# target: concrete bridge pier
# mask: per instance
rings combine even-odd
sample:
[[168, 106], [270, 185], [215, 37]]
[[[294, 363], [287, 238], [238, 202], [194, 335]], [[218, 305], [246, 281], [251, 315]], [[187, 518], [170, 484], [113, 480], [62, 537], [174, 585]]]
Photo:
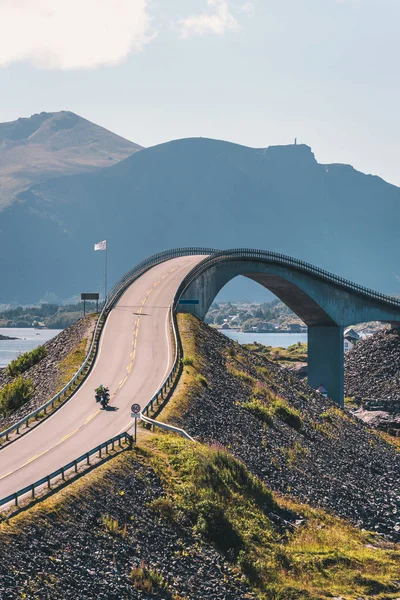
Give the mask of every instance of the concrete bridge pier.
[[327, 390], [328, 396], [340, 406], [344, 406], [344, 345], [343, 338], [344, 328], [337, 325], [331, 325], [327, 326], [308, 326], [308, 384], [316, 390], [321, 384]]

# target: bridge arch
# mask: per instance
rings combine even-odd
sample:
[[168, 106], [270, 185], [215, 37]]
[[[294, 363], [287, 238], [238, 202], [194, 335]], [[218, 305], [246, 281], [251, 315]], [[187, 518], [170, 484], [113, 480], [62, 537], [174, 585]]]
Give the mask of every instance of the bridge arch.
[[[203, 321], [209, 308], [221, 289], [231, 280], [239, 275], [243, 275], [259, 283], [272, 292], [296, 313], [308, 325], [308, 380], [310, 385], [315, 388], [322, 384], [328, 391], [331, 398], [342, 406], [344, 402], [344, 360], [343, 333], [345, 326], [375, 320], [387, 322], [400, 326], [400, 302], [392, 297], [370, 290], [299, 260], [276, 253], [247, 249], [234, 249], [214, 253], [203, 260], [184, 279], [178, 291], [176, 309], [180, 312], [190, 312]], [[192, 300], [197, 304], [189, 304]]]

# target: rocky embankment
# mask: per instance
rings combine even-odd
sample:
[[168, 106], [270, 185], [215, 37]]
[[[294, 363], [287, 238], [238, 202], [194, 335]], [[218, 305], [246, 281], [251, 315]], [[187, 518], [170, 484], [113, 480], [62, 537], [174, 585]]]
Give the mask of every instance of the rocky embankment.
[[[81, 357], [85, 356], [90, 343], [95, 322], [94, 318], [89, 316], [78, 321], [44, 344], [48, 353], [40, 362], [26, 371], [22, 377], [32, 379], [34, 390], [34, 395], [31, 400], [10, 415], [4, 416], [0, 415], [0, 430], [4, 429], [22, 418], [40, 406], [54, 395], [62, 388], [66, 374], [74, 362], [73, 352], [78, 352]], [[0, 368], [0, 389], [5, 384], [13, 380], [8, 376], [5, 368]]]
[[50, 499], [0, 527], [0, 599], [13, 600], [22, 598], [42, 600], [116, 600], [129, 599], [148, 600], [156, 598], [160, 600], [236, 600], [256, 598], [227, 561], [209, 544], [200, 541], [189, 526], [179, 526], [158, 517], [150, 505], [166, 495], [163, 486], [151, 466], [138, 461], [132, 452], [126, 452], [57, 495], [54, 501]]
[[[246, 350], [204, 324], [191, 317], [181, 315], [179, 320], [186, 356], [192, 355], [194, 367], [186, 366], [184, 376], [166, 413], [168, 419], [202, 441], [220, 444], [228, 448], [273, 490], [289, 494], [313, 506], [320, 506], [364, 528], [381, 533], [394, 540], [400, 540], [400, 455], [397, 450], [347, 411], [339, 409], [328, 399], [324, 398], [288, 371], [260, 356]], [[251, 399], [266, 409], [254, 411], [254, 402], [249, 404]], [[279, 407], [278, 399], [282, 399], [289, 410]], [[296, 410], [299, 418], [290, 418], [290, 410]]]
[[383, 329], [371, 337], [361, 340], [345, 357], [345, 396], [353, 397], [359, 406], [359, 410], [355, 413], [361, 419], [394, 435], [400, 435], [400, 329]]

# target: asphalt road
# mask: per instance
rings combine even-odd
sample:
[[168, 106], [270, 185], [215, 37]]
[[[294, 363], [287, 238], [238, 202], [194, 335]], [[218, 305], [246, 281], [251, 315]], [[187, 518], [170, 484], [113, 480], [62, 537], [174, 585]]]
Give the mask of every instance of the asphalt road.
[[[100, 349], [93, 369], [77, 393], [60, 409], [29, 433], [0, 451], [0, 499], [38, 480], [108, 439], [127, 429], [132, 422], [130, 415], [130, 406], [134, 402], [144, 406], [161, 386], [173, 363], [173, 349], [170, 330], [169, 310], [177, 288], [184, 277], [204, 256], [175, 258], [152, 268], [128, 288], [108, 317], [100, 342]], [[101, 383], [110, 388], [111, 398], [109, 410], [101, 411], [94, 397], [94, 390]]]

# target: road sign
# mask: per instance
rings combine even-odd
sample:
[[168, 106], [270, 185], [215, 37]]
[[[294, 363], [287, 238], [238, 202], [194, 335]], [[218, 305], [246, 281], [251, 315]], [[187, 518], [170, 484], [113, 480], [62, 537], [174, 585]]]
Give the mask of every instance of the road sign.
[[139, 404], [135, 403], [131, 405], [131, 417], [135, 420], [134, 437], [134, 442], [136, 445], [137, 431], [137, 421], [140, 417], [141, 408]]
[[81, 300], [83, 300], [84, 304], [84, 317], [86, 314], [86, 301], [89, 300], [96, 300], [96, 312], [98, 312], [98, 307], [99, 293], [81, 293]]
[[199, 304], [199, 300], [197, 299], [179, 299], [178, 304], [185, 305], [197, 305]]

